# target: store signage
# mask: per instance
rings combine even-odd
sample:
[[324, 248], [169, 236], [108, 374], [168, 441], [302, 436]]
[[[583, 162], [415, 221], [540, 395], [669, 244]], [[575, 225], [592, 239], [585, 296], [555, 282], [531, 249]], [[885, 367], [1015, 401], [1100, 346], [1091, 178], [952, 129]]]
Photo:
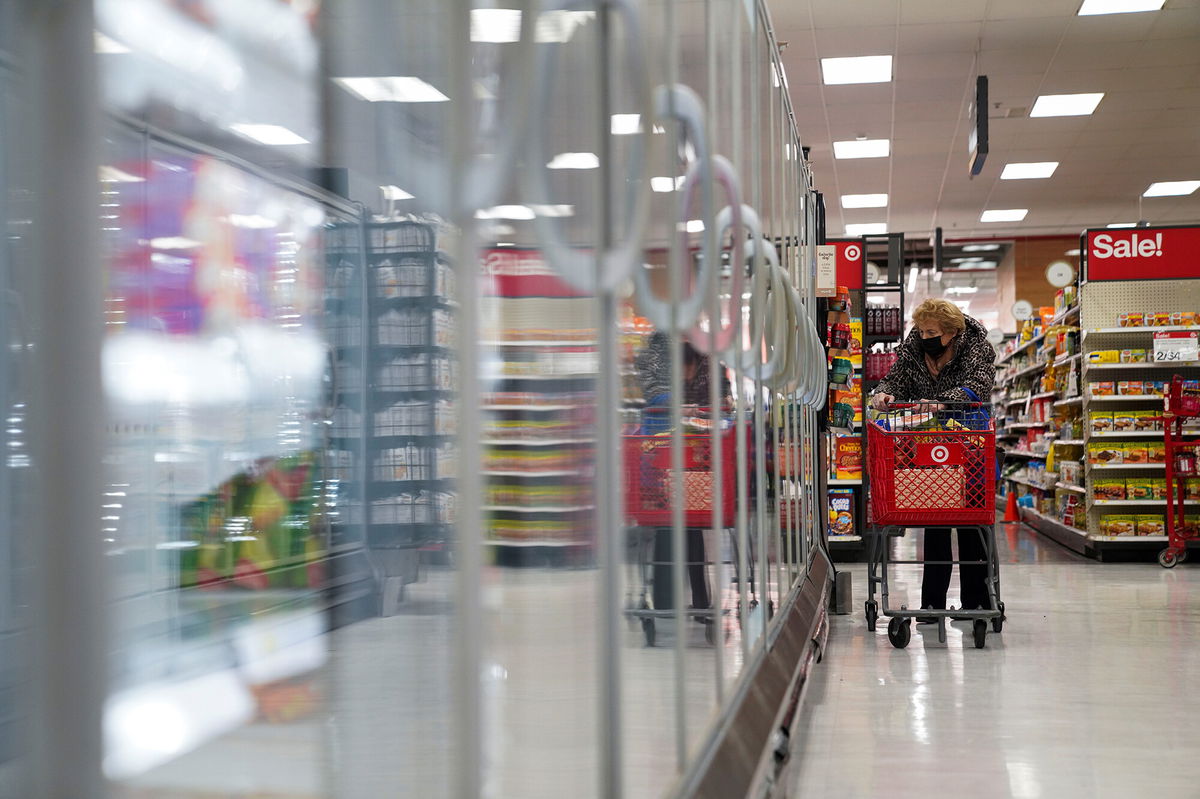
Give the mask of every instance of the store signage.
[[817, 245], [816, 250], [816, 297], [832, 297], [836, 295], [837, 277], [837, 249], [835, 245]]
[[936, 466], [955, 465], [960, 466], [965, 463], [965, 454], [963, 445], [954, 443], [917, 443], [915, 465], [920, 466]]
[[1154, 333], [1153, 350], [1153, 362], [1172, 363], [1178, 363], [1200, 361], [1200, 347], [1197, 331], [1160, 331]]
[[490, 296], [517, 297], [585, 297], [588, 293], [579, 291], [562, 281], [546, 262], [539, 250], [510, 248], [499, 248], [481, 251], [481, 270], [485, 277], [490, 279], [490, 284], [485, 286], [484, 294]]
[[1139, 228], [1126, 230], [1088, 230], [1085, 235], [1086, 278], [1090, 281], [1200, 278], [1200, 228], [1192, 227]]
[[851, 240], [843, 240], [829, 241], [828, 245], [834, 247], [836, 252], [836, 284], [854, 290], [863, 288], [864, 248], [861, 238]]

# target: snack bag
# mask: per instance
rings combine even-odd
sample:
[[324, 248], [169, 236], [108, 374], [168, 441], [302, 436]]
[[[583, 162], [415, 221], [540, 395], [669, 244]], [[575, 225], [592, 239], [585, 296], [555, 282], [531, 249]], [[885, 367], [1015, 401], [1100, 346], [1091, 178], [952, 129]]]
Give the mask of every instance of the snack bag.
[[1092, 433], [1112, 432], [1114, 428], [1114, 415], [1112, 412], [1100, 411], [1091, 411], [1089, 416]]

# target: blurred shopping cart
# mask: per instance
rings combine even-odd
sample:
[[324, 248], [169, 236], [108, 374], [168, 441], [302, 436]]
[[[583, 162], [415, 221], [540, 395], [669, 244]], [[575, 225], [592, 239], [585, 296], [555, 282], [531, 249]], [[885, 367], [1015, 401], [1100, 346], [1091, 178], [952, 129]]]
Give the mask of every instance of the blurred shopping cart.
[[[1194, 428], [1184, 431], [1184, 425], [1193, 423], [1200, 414], [1200, 385], [1195, 381], [1187, 381], [1180, 375], [1174, 375], [1166, 399], [1164, 416], [1160, 418], [1164, 428], [1165, 454], [1165, 475], [1167, 487], [1167, 501], [1166, 534], [1169, 545], [1158, 554], [1158, 562], [1165, 568], [1172, 568], [1187, 559], [1189, 541], [1200, 539], [1200, 529], [1194, 519], [1189, 521], [1186, 511], [1186, 482], [1200, 475], [1197, 463], [1200, 458], [1200, 431]], [[1145, 534], [1157, 534], [1152, 529]]]
[[[912, 618], [920, 616], [936, 618], [940, 642], [944, 642], [947, 618], [972, 619], [975, 647], [984, 648], [989, 620], [995, 632], [1001, 632], [1004, 619], [994, 533], [995, 511], [995, 428], [987, 407], [979, 402], [896, 403], [868, 423], [867, 463], [870, 481], [870, 523], [868, 527], [868, 597], [865, 608], [868, 628], [874, 632], [879, 615], [889, 617], [888, 638], [897, 649], [906, 647], [911, 637]], [[986, 587], [992, 610], [983, 610], [893, 609], [889, 606], [888, 568], [895, 565], [986, 565]], [[960, 536], [978, 535], [983, 545], [984, 561], [903, 561], [891, 559], [890, 539], [903, 536], [906, 530], [936, 527], [954, 527]], [[874, 599], [877, 585], [882, 597], [882, 606]]]
[[[677, 612], [660, 598], [671, 596], [663, 584], [655, 591], [655, 572], [662, 576], [675, 558], [684, 556], [661, 546], [656, 537], [670, 534], [674, 518], [674, 482], [672, 478], [672, 440], [668, 408], [648, 408], [643, 411], [642, 434], [624, 436], [625, 516], [634, 536], [638, 597], [630, 595], [626, 612], [629, 617], [640, 621], [647, 645], [653, 647], [656, 637], [656, 619], [675, 618]], [[682, 458], [680, 502], [686, 537], [702, 537], [704, 531], [712, 528], [715, 493], [719, 485], [723, 499], [718, 525], [729, 534], [731, 573], [738, 577], [738, 544], [734, 529], [737, 507], [736, 484], [736, 437], [731, 418], [718, 417], [717, 424], [721, 424], [719, 461], [713, 455], [712, 416], [707, 409], [697, 407], [683, 412]], [[711, 607], [688, 607], [684, 615], [704, 623], [708, 643], [717, 642], [717, 610]], [[718, 565], [704, 556], [704, 546], [690, 548], [694, 554], [686, 559], [685, 568], [708, 579], [709, 568]], [[755, 588], [753, 551], [748, 552], [750, 609], [759, 606]], [[720, 612], [723, 617], [741, 609], [724, 607]], [[660, 596], [659, 602], [651, 602], [654, 595]]]

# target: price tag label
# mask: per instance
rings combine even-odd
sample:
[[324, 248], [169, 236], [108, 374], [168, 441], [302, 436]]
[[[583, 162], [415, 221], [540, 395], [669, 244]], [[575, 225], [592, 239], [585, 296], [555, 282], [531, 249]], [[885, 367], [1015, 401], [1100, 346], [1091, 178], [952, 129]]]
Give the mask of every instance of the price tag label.
[[815, 294], [819, 297], [832, 297], [836, 295], [836, 245], [817, 245], [816, 250], [816, 279]]
[[1153, 350], [1153, 362], [1160, 363], [1192, 362], [1200, 360], [1200, 345], [1197, 332], [1193, 331], [1163, 331], [1154, 333]]

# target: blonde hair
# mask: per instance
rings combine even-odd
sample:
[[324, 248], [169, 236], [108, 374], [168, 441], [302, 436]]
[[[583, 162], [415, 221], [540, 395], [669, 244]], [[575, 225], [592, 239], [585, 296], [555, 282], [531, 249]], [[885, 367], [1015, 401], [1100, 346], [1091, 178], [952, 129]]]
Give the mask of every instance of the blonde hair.
[[924, 301], [912, 312], [912, 321], [919, 325], [923, 321], [929, 321], [937, 323], [943, 330], [958, 335], [966, 329], [966, 318], [962, 311], [954, 304], [944, 299], [932, 298]]

